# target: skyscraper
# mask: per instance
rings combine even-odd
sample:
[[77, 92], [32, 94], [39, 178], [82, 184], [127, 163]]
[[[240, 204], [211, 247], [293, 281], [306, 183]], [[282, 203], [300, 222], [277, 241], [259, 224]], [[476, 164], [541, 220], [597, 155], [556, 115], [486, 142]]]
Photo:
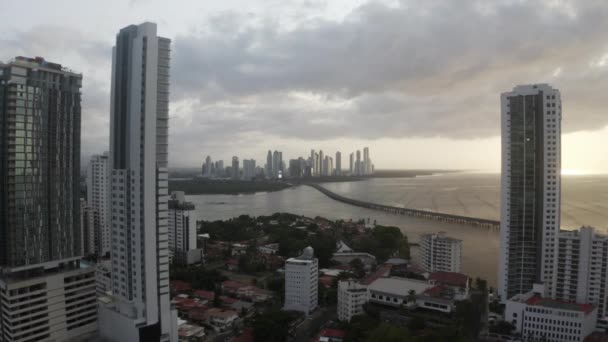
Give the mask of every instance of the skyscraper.
[[355, 172], [354, 163], [354, 153], [350, 153], [349, 160], [349, 169], [351, 177]]
[[339, 152], [336, 152], [335, 163], [335, 174], [336, 176], [340, 176], [341, 174], [341, 152], [337, 151]]
[[357, 150], [356, 153], [355, 172], [356, 175], [359, 176], [363, 174], [362, 169], [361, 154], [360, 150]]
[[320, 150], [319, 153], [319, 172], [320, 176], [325, 176], [325, 158], [324, 154], [322, 150]]
[[157, 36], [156, 23], [144, 23], [137, 26], [133, 25], [123, 28], [117, 36], [113, 54], [110, 132], [110, 148], [112, 235], [112, 284], [113, 300], [100, 309], [100, 336], [113, 341], [177, 341], [176, 312], [170, 308], [169, 287], [168, 213], [168, 121], [170, 40]]
[[272, 176], [273, 178], [277, 178], [279, 173], [280, 165], [280, 152], [275, 150], [273, 154], [272, 165]]
[[233, 156], [232, 159], [232, 166], [231, 171], [232, 169], [232, 174], [231, 176], [233, 180], [237, 180], [240, 179], [240, 172], [239, 159], [237, 156]]
[[286, 260], [285, 265], [285, 301], [284, 310], [293, 310], [303, 312], [307, 315], [317, 307], [318, 303], [318, 259], [314, 257], [314, 251], [312, 247], [306, 247], [300, 256]]
[[83, 338], [96, 331], [97, 316], [94, 269], [81, 263], [83, 240], [80, 221], [80, 138], [82, 75], [73, 72], [59, 64], [48, 62], [40, 57], [33, 58], [17, 57], [14, 61], [0, 65], [0, 314], [0, 341], [40, 341], [45, 340], [62, 341]]
[[203, 177], [211, 177], [212, 175], [212, 160], [210, 156], [207, 156], [205, 160], [204, 167]]
[[272, 178], [273, 176], [272, 170], [273, 168], [273, 160], [272, 151], [270, 150], [268, 150], [267, 156], [266, 171], [265, 169], [266, 174], [266, 178]]
[[197, 221], [197, 217], [194, 204], [190, 202], [186, 202], [184, 192], [178, 191], [172, 191], [169, 203], [169, 213], [168, 217], [169, 229], [169, 245], [170, 257], [173, 262], [185, 265], [196, 263], [202, 261], [202, 249], [197, 249], [197, 234], [196, 229]]
[[364, 147], [363, 152], [363, 167], [362, 174], [368, 175], [371, 174], [371, 162], [369, 154], [369, 149], [368, 147]]
[[110, 229], [107, 209], [109, 208], [109, 152], [100, 155], [93, 155], [88, 163], [86, 180], [87, 184], [87, 208], [91, 210], [91, 214], [98, 215], [98, 224], [99, 232], [92, 232], [98, 237], [99, 247], [94, 248], [97, 255], [104, 255], [110, 252]]
[[253, 159], [244, 159], [243, 162], [243, 180], [251, 180], [256, 177], [256, 161]]
[[556, 240], [560, 225], [561, 149], [561, 101], [559, 91], [545, 84], [519, 86], [501, 96], [502, 128], [502, 165], [501, 184], [502, 188], [499, 269], [499, 294], [504, 301], [515, 295], [531, 291], [534, 283], [544, 283], [548, 293], [552, 293], [553, 267], [558, 247]]

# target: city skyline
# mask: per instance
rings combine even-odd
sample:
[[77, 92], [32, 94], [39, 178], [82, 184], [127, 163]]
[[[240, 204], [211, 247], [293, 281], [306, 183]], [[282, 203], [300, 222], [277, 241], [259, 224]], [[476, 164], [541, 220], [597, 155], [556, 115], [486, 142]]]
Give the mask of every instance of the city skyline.
[[[202, 146], [211, 154], [229, 158], [225, 140], [244, 146], [239, 153], [263, 161], [263, 145], [280, 146], [285, 155], [304, 155], [303, 143], [329, 151], [364, 145], [376, 151], [374, 161], [385, 169], [412, 168], [500, 170], [498, 93], [518, 83], [547, 82], [562, 90], [564, 107], [574, 114], [563, 122], [563, 168], [570, 172], [607, 173], [608, 157], [582, 153], [592, 146], [605, 145], [608, 134], [604, 95], [608, 69], [605, 47], [608, 6], [601, 3], [561, 2], [496, 2], [482, 6], [473, 1], [460, 4], [365, 1], [299, 2], [282, 6], [266, 1], [243, 2], [234, 0], [215, 4], [186, 3], [179, 9], [168, 11], [156, 1], [109, 2], [102, 7], [65, 1], [72, 11], [54, 11], [41, 1], [24, 20], [11, 17], [0, 23], [4, 47], [0, 59], [5, 62], [16, 55], [42, 56], [49, 60], [60, 60], [86, 75], [83, 84], [83, 165], [90, 156], [108, 150], [110, 49], [115, 28], [134, 22], [157, 21], [161, 30], [174, 39], [175, 87], [171, 104], [171, 152], [170, 167], [198, 167]], [[335, 35], [334, 41], [352, 41], [360, 31], [370, 31], [370, 37], [336, 49], [340, 56], [359, 56], [347, 63], [336, 63], [336, 54], [319, 42], [325, 34]], [[524, 13], [517, 19], [539, 35], [533, 45], [525, 45], [519, 29], [510, 28], [513, 13]], [[450, 41], [428, 47], [424, 42], [435, 31], [445, 32]], [[444, 20], [446, 12], [471, 24], [462, 26]], [[411, 58], [394, 58], [409, 50], [419, 51]], [[375, 55], [365, 53], [379, 48], [389, 52]], [[435, 15], [422, 21], [421, 16], [430, 10]], [[490, 27], [478, 33], [470, 28], [478, 26]], [[383, 64], [382, 70], [361, 66]], [[268, 46], [263, 52], [252, 48], [257, 45]], [[360, 75], [353, 75], [353, 69], [363, 70]], [[392, 151], [403, 151], [396, 159]], [[414, 28], [404, 22], [420, 23]], [[8, 3], [8, 12], [17, 4]], [[296, 71], [288, 65], [299, 65]]]

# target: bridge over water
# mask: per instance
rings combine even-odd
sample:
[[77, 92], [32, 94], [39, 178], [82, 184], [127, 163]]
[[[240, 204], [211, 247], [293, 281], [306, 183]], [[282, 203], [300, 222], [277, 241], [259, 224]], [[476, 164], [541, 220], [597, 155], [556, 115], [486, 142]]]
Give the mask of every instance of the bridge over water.
[[339, 195], [316, 183], [306, 183], [304, 184], [316, 189], [327, 196], [337, 201], [355, 206], [397, 214], [435, 220], [445, 222], [464, 224], [492, 229], [499, 229], [500, 225], [499, 221], [442, 213], [425, 210], [414, 209], [397, 207], [362, 201], [346, 197]]

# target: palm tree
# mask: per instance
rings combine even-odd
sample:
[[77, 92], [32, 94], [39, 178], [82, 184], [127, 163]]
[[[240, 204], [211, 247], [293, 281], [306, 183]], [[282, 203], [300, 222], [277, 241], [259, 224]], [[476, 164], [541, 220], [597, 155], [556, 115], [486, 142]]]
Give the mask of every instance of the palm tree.
[[416, 301], [416, 293], [414, 289], [408, 291], [407, 300], [407, 301], [412, 303]]

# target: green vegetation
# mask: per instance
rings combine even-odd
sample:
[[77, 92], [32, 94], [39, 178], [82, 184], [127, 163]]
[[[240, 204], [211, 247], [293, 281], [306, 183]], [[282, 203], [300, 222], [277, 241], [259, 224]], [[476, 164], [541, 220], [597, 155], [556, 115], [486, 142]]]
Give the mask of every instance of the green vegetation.
[[287, 183], [278, 181], [253, 181], [231, 180], [219, 180], [199, 179], [182, 180], [169, 180], [169, 187], [170, 191], [184, 191], [187, 195], [202, 194], [238, 194], [262, 192], [269, 192], [282, 190], [290, 187], [291, 185]]
[[256, 220], [248, 215], [241, 215], [240, 217], [222, 221], [201, 221], [201, 233], [209, 233], [211, 240], [234, 241], [239, 241], [248, 240], [257, 237], [259, 234], [256, 229]]
[[216, 270], [207, 270], [202, 266], [195, 266], [185, 267], [174, 265], [172, 265], [170, 269], [170, 280], [182, 280], [190, 283], [194, 289], [203, 289], [211, 291], [215, 291], [217, 284], [228, 279], [223, 276]]
[[378, 262], [382, 262], [393, 256], [397, 256], [408, 259], [410, 258], [409, 242], [408, 241], [407, 236], [403, 235], [400, 229], [396, 227], [387, 227], [378, 225], [365, 237], [352, 241], [352, 246], [356, 251], [369, 253], [375, 256], [378, 260]]
[[282, 311], [277, 309], [264, 313], [258, 313], [254, 316], [252, 325], [253, 329], [254, 340], [257, 342], [283, 342], [287, 339], [291, 322], [295, 320], [296, 316], [292, 313]]

